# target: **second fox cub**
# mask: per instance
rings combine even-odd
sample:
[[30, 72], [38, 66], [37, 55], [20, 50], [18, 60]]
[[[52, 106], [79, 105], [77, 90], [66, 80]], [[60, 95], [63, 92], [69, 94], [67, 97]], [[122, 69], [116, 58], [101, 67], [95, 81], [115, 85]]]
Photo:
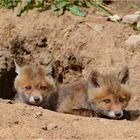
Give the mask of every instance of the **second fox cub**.
[[130, 99], [130, 92], [127, 86], [129, 76], [129, 72], [127, 67], [126, 67], [121, 71], [120, 71], [118, 75], [110, 75], [112, 74], [107, 75], [103, 75], [95, 71], [91, 72], [87, 81], [83, 81], [64, 86], [59, 89], [58, 94], [58, 100], [57, 111], [59, 112], [78, 115], [89, 116], [96, 115], [102, 117], [107, 117], [115, 119], [120, 119], [123, 115], [125, 107], [127, 106]]
[[21, 67], [15, 62], [16, 70], [15, 70], [18, 75], [17, 76], [15, 79], [14, 84], [15, 88], [17, 92], [16, 97], [15, 95], [15, 100], [19, 102], [21, 102], [32, 105], [41, 106], [44, 108], [48, 108], [50, 106], [47, 106], [47, 99], [49, 95], [54, 89], [55, 91], [55, 85], [53, 80], [51, 77], [47, 76], [48, 71], [49, 73], [49, 68], [47, 71], [46, 67], [42, 66], [32, 65], [28, 65]]

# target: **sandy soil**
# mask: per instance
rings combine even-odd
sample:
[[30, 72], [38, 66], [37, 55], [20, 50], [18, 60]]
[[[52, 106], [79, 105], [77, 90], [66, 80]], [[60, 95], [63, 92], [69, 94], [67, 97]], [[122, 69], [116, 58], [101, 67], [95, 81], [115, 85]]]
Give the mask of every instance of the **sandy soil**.
[[[0, 97], [5, 99], [10, 99], [14, 96], [13, 81], [16, 75], [14, 69], [13, 58], [15, 57], [20, 64], [37, 63], [41, 63], [45, 65], [52, 60], [54, 61], [53, 68], [54, 70], [53, 75], [58, 84], [73, 82], [81, 78], [85, 78], [91, 69], [96, 69], [103, 73], [112, 72], [119, 72], [126, 64], [130, 70], [130, 84], [134, 92], [130, 103], [127, 110], [133, 110], [133, 112], [139, 110], [140, 102], [140, 89], [139, 85], [140, 81], [140, 46], [128, 46], [125, 42], [129, 36], [136, 34], [131, 27], [127, 25], [108, 21], [105, 16], [93, 8], [88, 11], [87, 17], [83, 18], [74, 16], [67, 12], [62, 17], [56, 17], [52, 11], [45, 11], [41, 12], [34, 10], [25, 13], [20, 17], [15, 17], [15, 11], [10, 10], [0, 9], [0, 76]], [[66, 115], [54, 112], [37, 107], [14, 103], [7, 100], [1, 100], [0, 103], [0, 139], [15, 140], [35, 139], [42, 140], [78, 139], [79, 140], [105, 139], [107, 140], [111, 139], [115, 140], [122, 139], [128, 140], [133, 139], [140, 139], [140, 117], [137, 117], [134, 121], [122, 120], [111, 120], [96, 118], [81, 117], [72, 115]], [[117, 10], [120, 15], [124, 15], [128, 13], [132, 13], [136, 10], [124, 5], [127, 3], [122, 3], [122, 8], [119, 1], [108, 6], [115, 14]]]
[[[59, 113], [53, 112], [39, 108], [25, 105], [21, 104], [12, 104], [0, 103], [1, 108], [0, 109], [1, 114], [0, 121], [1, 130], [0, 131], [0, 139], [17, 140], [23, 140], [27, 139], [32, 140], [32, 139], [45, 140], [59, 140], [68, 139], [73, 140], [77, 139], [80, 140], [87, 139], [85, 140], [100, 139], [107, 139], [105, 140], [111, 139], [116, 140], [121, 139], [128, 140], [135, 139], [139, 139], [140, 137], [139, 129], [140, 127], [139, 120], [133, 121], [120, 120], [120, 121], [116, 120], [112, 120], [102, 119], [96, 118], [82, 117], [71, 115], [64, 115]], [[48, 130], [46, 130], [46, 126], [48, 126]]]

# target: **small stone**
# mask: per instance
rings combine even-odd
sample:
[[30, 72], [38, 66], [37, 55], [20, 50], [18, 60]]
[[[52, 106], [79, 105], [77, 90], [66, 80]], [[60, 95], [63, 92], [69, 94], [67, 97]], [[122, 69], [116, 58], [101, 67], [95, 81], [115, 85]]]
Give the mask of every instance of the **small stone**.
[[140, 11], [136, 11], [134, 14], [140, 15]]
[[38, 117], [43, 116], [42, 112], [35, 112], [34, 117], [36, 118], [40, 118]]
[[51, 123], [47, 125], [47, 130], [51, 130], [58, 127], [56, 124], [52, 123]]
[[41, 129], [46, 130], [48, 130], [47, 124], [46, 123], [42, 123], [44, 124], [41, 124]]
[[101, 32], [103, 30], [104, 26], [101, 24], [97, 24], [94, 26], [94, 30], [97, 32]]
[[132, 46], [136, 46], [140, 45], [140, 35], [133, 35], [129, 37], [125, 42], [127, 45]]
[[138, 14], [130, 14], [132, 15], [128, 15], [124, 16], [122, 21], [123, 23], [132, 24], [137, 23], [140, 19], [140, 15]]
[[9, 100], [0, 98], [0, 102], [8, 104], [13, 104], [16, 103], [12, 100]]
[[34, 110], [34, 108], [30, 107], [30, 110]]
[[119, 21], [122, 19], [121, 17], [117, 15], [112, 15], [114, 16], [109, 16], [108, 19], [109, 20], [114, 22]]
[[7, 100], [6, 103], [9, 104], [14, 104], [14, 101], [10, 100]]
[[15, 122], [14, 120], [14, 124], [19, 124], [19, 121], [17, 119]]

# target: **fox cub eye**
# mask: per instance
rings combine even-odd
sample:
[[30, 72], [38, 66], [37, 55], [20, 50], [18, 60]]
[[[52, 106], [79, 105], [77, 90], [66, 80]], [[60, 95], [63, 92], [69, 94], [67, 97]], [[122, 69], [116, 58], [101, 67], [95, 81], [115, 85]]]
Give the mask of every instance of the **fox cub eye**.
[[104, 99], [103, 102], [108, 103], [112, 102], [111, 101], [110, 99]]
[[27, 90], [31, 90], [33, 88], [30, 86], [26, 86], [25, 89]]
[[124, 102], [124, 98], [121, 98], [120, 96], [119, 101], [120, 102]]
[[41, 91], [42, 90], [46, 90], [47, 87], [45, 86], [40, 86]]

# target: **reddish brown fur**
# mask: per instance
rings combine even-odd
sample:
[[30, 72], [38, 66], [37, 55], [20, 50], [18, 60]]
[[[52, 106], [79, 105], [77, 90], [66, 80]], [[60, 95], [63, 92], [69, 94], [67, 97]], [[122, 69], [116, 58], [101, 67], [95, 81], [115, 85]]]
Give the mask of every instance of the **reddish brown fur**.
[[[117, 99], [120, 97], [125, 99], [125, 103], [123, 103], [125, 109], [125, 107], [126, 107], [129, 100], [130, 100], [130, 97], [131, 93], [130, 95], [129, 90], [128, 88], [130, 87], [120, 84], [119, 80], [114, 76], [112, 75], [105, 75], [107, 76], [102, 76], [101, 81], [100, 79], [100, 84], [102, 85], [101, 87], [96, 89], [90, 88], [88, 89], [89, 93], [88, 92], [89, 96], [89, 100], [92, 102], [98, 103], [102, 102], [103, 99], [108, 98], [112, 98], [113, 103], [117, 102]], [[94, 95], [92, 94], [94, 91]]]
[[[32, 96], [43, 96], [41, 97], [46, 98], [50, 93], [51, 92], [55, 89], [55, 84], [52, 78], [46, 75], [46, 68], [44, 66], [30, 65], [28, 66], [23, 66], [15, 79], [14, 85], [17, 92], [16, 100], [20, 102], [24, 102], [25, 104], [25, 100], [26, 100], [23, 94], [30, 94]], [[26, 90], [27, 85], [32, 87], [31, 90]], [[42, 91], [42, 87], [46, 89], [44, 89]], [[35, 103], [34, 104], [35, 106]]]
[[30, 65], [32, 66], [24, 66], [21, 70], [21, 71], [20, 75], [16, 77], [15, 81], [15, 85], [16, 89], [30, 85], [31, 85], [33, 86], [33, 90], [38, 89], [40, 85], [48, 86], [47, 87], [47, 89], [50, 90], [54, 87], [54, 83], [53, 83], [52, 79], [50, 79], [47, 77], [46, 76], [45, 68], [42, 66]]
[[[125, 85], [120, 82], [122, 79], [120, 79], [116, 76], [112, 75], [104, 75], [104, 76], [97, 73], [96, 72], [97, 82], [98, 82], [100, 86], [98, 87], [94, 87], [89, 85], [89, 79], [86, 81], [80, 81], [73, 84], [71, 84], [63, 86], [59, 89], [58, 96], [59, 96], [58, 100], [57, 111], [59, 112], [78, 115], [89, 116], [101, 112], [98, 110], [102, 109], [119, 110], [119, 109], [123, 110], [127, 105], [130, 99], [130, 94], [128, 86]], [[103, 100], [105, 99], [111, 99], [111, 103], [109, 104], [104, 103]], [[119, 101], [119, 98], [123, 99], [125, 101], [121, 102]]]

